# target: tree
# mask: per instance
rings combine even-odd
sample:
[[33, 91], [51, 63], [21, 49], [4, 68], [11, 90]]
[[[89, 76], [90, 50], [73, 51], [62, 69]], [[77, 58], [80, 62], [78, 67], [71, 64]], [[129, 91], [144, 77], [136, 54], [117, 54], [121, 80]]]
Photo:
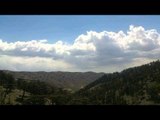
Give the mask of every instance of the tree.
[[27, 81], [22, 79], [18, 79], [17, 82], [17, 89], [23, 90], [22, 91], [22, 95], [20, 95], [17, 99], [18, 102], [23, 103], [23, 101], [25, 97], [26, 91], [27, 91], [28, 83]]
[[150, 98], [148, 98], [156, 103], [160, 103], [160, 84], [159, 84], [155, 82], [149, 85], [149, 87], [148, 92], [150, 96]]
[[44, 96], [36, 95], [32, 95], [30, 96], [26, 99], [23, 101], [23, 105], [45, 105], [46, 101], [45, 97]]
[[1, 100], [1, 104], [5, 104], [5, 100], [7, 95], [12, 92], [12, 91], [15, 87], [15, 80], [12, 75], [8, 74], [4, 74], [4, 72], [1, 77], [2, 77], [3, 83], [4, 84], [2, 84], [5, 89], [5, 91], [4, 95], [3, 95]]

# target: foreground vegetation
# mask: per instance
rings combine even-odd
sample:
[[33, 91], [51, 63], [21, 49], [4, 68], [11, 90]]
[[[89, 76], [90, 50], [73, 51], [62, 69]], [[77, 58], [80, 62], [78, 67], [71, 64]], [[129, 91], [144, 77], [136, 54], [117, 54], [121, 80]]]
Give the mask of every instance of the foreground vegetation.
[[0, 104], [3, 105], [54, 105], [65, 104], [68, 100], [69, 95], [70, 97], [71, 91], [67, 90], [63, 90], [62, 88], [57, 88], [48, 84], [47, 83], [36, 80], [27, 80], [19, 79], [15, 80], [10, 74], [7, 74], [2, 71], [0, 73]]

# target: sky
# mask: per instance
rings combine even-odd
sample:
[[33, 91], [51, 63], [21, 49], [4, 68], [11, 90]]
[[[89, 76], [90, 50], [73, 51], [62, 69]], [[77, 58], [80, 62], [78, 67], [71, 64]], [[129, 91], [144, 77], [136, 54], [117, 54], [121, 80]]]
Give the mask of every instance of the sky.
[[21, 71], [59, 71], [82, 72], [90, 71], [99, 72], [113, 72], [120, 71], [127, 68], [137, 66], [148, 63], [155, 60], [159, 59], [160, 55], [160, 25], [159, 27], [160, 16], [152, 15], [0, 15], [0, 69], [6, 70]]

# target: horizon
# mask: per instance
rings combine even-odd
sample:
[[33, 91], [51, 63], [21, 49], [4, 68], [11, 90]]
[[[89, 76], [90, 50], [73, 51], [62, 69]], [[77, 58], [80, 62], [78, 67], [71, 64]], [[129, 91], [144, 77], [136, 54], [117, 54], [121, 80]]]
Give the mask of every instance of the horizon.
[[160, 60], [158, 59], [147, 63], [136, 66], [129, 67], [124, 69], [120, 71], [106, 72], [98, 72], [90, 71], [80, 72], [76, 72], [72, 71], [74, 72], [70, 71], [72, 72], [68, 71], [15, 71], [9, 70], [5, 69], [7, 70], [3, 69], [4, 70], [0, 69], [0, 71], [4, 71], [17, 72], [32, 72], [30, 73], [39, 72], [43, 72], [47, 73], [54, 72], [62, 72], [75, 73], [90, 73], [88, 72], [94, 73], [98, 73], [111, 74], [119, 72], [118, 73], [124, 72], [123, 71], [131, 68], [140, 67], [144, 65], [151, 64], [149, 63], [155, 62]]
[[0, 24], [1, 28], [0, 33], [0, 69], [8, 70], [13, 71], [42, 71], [49, 72], [56, 71], [79, 72], [85, 72], [89, 71], [99, 73], [101, 72], [106, 73], [120, 72], [125, 69], [136, 66], [138, 66], [152, 62], [158, 60], [160, 57], [160, 37], [159, 24], [160, 16], [152, 15], [0, 15]]

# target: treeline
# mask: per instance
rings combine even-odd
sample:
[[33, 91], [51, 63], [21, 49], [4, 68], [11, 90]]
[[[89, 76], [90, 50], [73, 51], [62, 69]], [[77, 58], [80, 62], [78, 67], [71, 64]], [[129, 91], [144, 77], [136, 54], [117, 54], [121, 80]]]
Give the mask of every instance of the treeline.
[[79, 104], [96, 105], [119, 104], [117, 105], [126, 104], [132, 105], [135, 104], [137, 105], [142, 104], [144, 105], [149, 104], [160, 104], [160, 61], [158, 60], [159, 61], [152, 62], [148, 64], [137, 67], [127, 69], [121, 72], [120, 73], [116, 72], [112, 74], [107, 74], [100, 78], [94, 82], [88, 85], [84, 88], [77, 92], [74, 96], [78, 99], [79, 98], [83, 100], [81, 101], [74, 101], [74, 104]]
[[[36, 80], [29, 80], [17, 79], [15, 80], [12, 75], [5, 73], [2, 71], [0, 71], [0, 104], [3, 105], [10, 105], [14, 104], [19, 105], [57, 105], [66, 104], [71, 93], [68, 91], [61, 88], [57, 88], [44, 82]], [[11, 101], [11, 98], [12, 100], [14, 96], [15, 100]]]

